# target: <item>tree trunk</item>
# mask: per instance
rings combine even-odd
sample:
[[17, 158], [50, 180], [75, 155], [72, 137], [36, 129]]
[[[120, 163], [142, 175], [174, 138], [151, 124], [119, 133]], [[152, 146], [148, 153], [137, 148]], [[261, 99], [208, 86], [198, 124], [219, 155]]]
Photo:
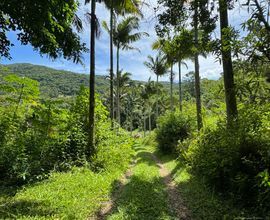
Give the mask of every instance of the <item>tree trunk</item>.
[[151, 112], [149, 112], [149, 130], [151, 133], [152, 128], [151, 130]]
[[117, 109], [116, 115], [117, 113], [117, 120], [119, 124], [119, 126], [121, 126], [120, 111], [120, 78], [119, 63], [119, 44], [117, 47], [117, 71], [116, 69], [117, 73], [117, 93], [116, 91], [117, 95], [117, 107], [116, 111]]
[[178, 64], [179, 70], [179, 108], [181, 112], [182, 110], [182, 88], [181, 73], [181, 59]]
[[[130, 121], [131, 119], [130, 124], [130, 130], [132, 136], [133, 128], [133, 117], [130, 117]], [[131, 114], [132, 114], [132, 113], [131, 112]]]
[[96, 24], [96, 17], [95, 13], [96, 7], [96, 2], [97, 1], [93, 0], [91, 2], [91, 15], [92, 17], [91, 22], [91, 26], [90, 47], [90, 82], [89, 87], [90, 91], [89, 98], [89, 146], [86, 153], [89, 158], [94, 153], [95, 147], [95, 139], [94, 135], [95, 131], [95, 84], [95, 44]]
[[146, 128], [145, 115], [144, 114], [143, 119], [144, 133], [144, 138], [146, 135]]
[[195, 57], [195, 88], [196, 100], [197, 118], [197, 125], [199, 131], [203, 126], [202, 120], [201, 105], [201, 101], [200, 82], [200, 78], [199, 67], [199, 63], [198, 44], [198, 1], [196, 1], [195, 4], [194, 23], [194, 37], [196, 50]]
[[220, 24], [221, 32], [220, 30], [221, 36], [221, 42], [222, 46], [221, 50], [222, 58], [223, 70], [224, 78], [225, 96], [226, 104], [227, 120], [227, 124], [230, 125], [237, 117], [237, 107], [235, 89], [234, 82], [233, 67], [232, 65], [231, 48], [225, 43], [230, 41], [224, 32], [229, 27], [228, 20], [228, 8], [227, 1], [223, 0], [219, 0]]
[[170, 80], [170, 110], [173, 111], [173, 64], [171, 65]]
[[110, 20], [110, 110], [111, 126], [112, 130], [114, 127], [114, 103], [113, 84], [114, 80], [113, 67], [113, 0], [111, 0]]
[[18, 110], [20, 104], [22, 99], [23, 91], [25, 86], [26, 85], [22, 84], [19, 97], [14, 111], [12, 121], [14, 121]]
[[[159, 114], [159, 107], [158, 100], [159, 96], [157, 99], [156, 106], [156, 120], [158, 118]], [[157, 74], [157, 86], [158, 88], [158, 83], [159, 77]], [[159, 95], [159, 94], [158, 93], [158, 95]]]

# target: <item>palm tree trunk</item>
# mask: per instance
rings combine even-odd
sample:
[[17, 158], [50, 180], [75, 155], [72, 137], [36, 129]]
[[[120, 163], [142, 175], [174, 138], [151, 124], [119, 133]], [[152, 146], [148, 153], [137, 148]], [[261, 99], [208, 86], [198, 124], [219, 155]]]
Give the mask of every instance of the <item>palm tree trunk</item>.
[[116, 115], [117, 113], [117, 118], [119, 125], [120, 126], [121, 126], [120, 113], [120, 78], [119, 63], [119, 45], [117, 45], [117, 71], [116, 69], [117, 73], [117, 93], [116, 91], [117, 95], [117, 110]]
[[151, 112], [149, 112], [149, 130], [151, 133]]
[[94, 152], [95, 148], [95, 139], [94, 135], [95, 129], [95, 101], [95, 44], [96, 24], [96, 17], [95, 13], [96, 7], [96, 0], [92, 0], [91, 3], [91, 15], [92, 17], [91, 22], [91, 26], [90, 47], [90, 83], [89, 87], [90, 91], [89, 98], [89, 146], [87, 150], [86, 155], [90, 157]]
[[[156, 120], [158, 118], [159, 114], [159, 107], [158, 100], [157, 98], [156, 107]], [[157, 74], [157, 86], [158, 88], [159, 77]], [[159, 94], [158, 93], [158, 95], [159, 95]]]
[[[133, 128], [133, 116], [132, 116], [130, 118], [130, 130], [132, 136]], [[131, 111], [131, 116], [132, 114], [132, 113]]]
[[170, 108], [172, 112], [173, 110], [173, 64], [171, 64], [170, 80]]
[[143, 115], [143, 119], [144, 133], [144, 138], [146, 135], [146, 128], [145, 115]]
[[[196, 49], [195, 58], [195, 88], [196, 100], [197, 118], [197, 122], [198, 130], [200, 130], [203, 126], [202, 120], [201, 105], [201, 100], [200, 83], [199, 64], [199, 57], [198, 52]], [[194, 22], [194, 31], [195, 47], [198, 48], [198, 0], [195, 2], [196, 6], [195, 4]]]
[[181, 112], [182, 110], [182, 88], [181, 73], [181, 59], [178, 64], [179, 70], [179, 106]]
[[113, 90], [114, 75], [113, 72], [113, 0], [111, 0], [110, 18], [110, 108], [111, 126], [112, 130], [114, 127], [114, 107]]
[[223, 32], [229, 27], [228, 20], [228, 8], [227, 1], [223, 0], [219, 0], [220, 21], [221, 35], [221, 40], [222, 46], [221, 50], [223, 67], [224, 80], [225, 94], [226, 104], [227, 120], [227, 124], [230, 125], [237, 117], [237, 107], [235, 89], [234, 82], [233, 67], [232, 65], [231, 48], [227, 46], [225, 50], [226, 43], [230, 39], [227, 39], [226, 34]]

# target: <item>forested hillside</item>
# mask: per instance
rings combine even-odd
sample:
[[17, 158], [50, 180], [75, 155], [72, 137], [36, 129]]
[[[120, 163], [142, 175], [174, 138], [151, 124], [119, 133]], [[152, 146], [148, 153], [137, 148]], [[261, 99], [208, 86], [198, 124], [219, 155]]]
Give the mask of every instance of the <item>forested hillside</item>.
[[[42, 95], [46, 97], [50, 97], [54, 98], [60, 96], [72, 96], [76, 95], [79, 91], [81, 86], [89, 87], [89, 75], [84, 74], [80, 74], [67, 71], [59, 70], [43, 66], [38, 65], [26, 64], [12, 64], [4, 66], [8, 68], [10, 73], [15, 74], [19, 76], [24, 76], [37, 81], [40, 83], [40, 90]], [[109, 81], [103, 76], [97, 76], [96, 80], [97, 90], [100, 94], [104, 94], [108, 90], [109, 86]], [[8, 74], [8, 72], [5, 73]]]
[[[19, 76], [24, 76], [39, 82], [40, 90], [42, 97], [48, 97], [55, 98], [61, 96], [72, 96], [77, 95], [79, 91], [81, 86], [89, 87], [89, 75], [85, 74], [78, 73], [50, 68], [45, 66], [37, 65], [22, 63], [18, 64], [2, 65], [2, 67], [6, 67], [6, 71], [1, 71], [0, 74], [4, 75], [11, 74], [15, 74]], [[96, 78], [96, 88], [98, 93], [102, 95], [108, 93], [109, 85], [109, 80], [107, 76], [97, 75]], [[190, 94], [194, 96], [194, 91], [192, 83], [194, 83], [194, 77], [191, 73], [187, 74], [184, 81], [182, 86], [185, 91], [189, 91]], [[215, 80], [211, 80], [203, 79], [202, 82], [205, 86], [203, 86], [202, 92], [204, 93], [210, 83], [215, 84]], [[169, 82], [160, 82], [164, 87], [165, 90], [169, 91], [170, 87]], [[143, 81], [139, 81], [135, 80], [134, 82], [137, 84], [147, 84]], [[175, 82], [173, 86], [176, 92], [178, 86]]]

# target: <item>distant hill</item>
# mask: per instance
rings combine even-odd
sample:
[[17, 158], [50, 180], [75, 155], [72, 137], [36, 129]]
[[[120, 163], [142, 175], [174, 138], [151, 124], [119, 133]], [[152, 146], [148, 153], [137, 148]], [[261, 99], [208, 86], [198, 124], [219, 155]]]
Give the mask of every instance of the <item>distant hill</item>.
[[[89, 87], [89, 75], [67, 71], [54, 69], [44, 66], [25, 63], [17, 63], [19, 64], [1, 65], [8, 68], [9, 72], [20, 76], [24, 76], [35, 80], [40, 83], [40, 89], [42, 96], [50, 97], [54, 98], [60, 96], [72, 96], [76, 95], [82, 85]], [[107, 93], [109, 90], [109, 85], [110, 83], [106, 76], [96, 75], [96, 90], [100, 95]], [[165, 89], [169, 90], [170, 86], [169, 82], [159, 82], [164, 85]], [[174, 84], [174, 89], [177, 90], [178, 88], [177, 84]], [[146, 82], [140, 81], [135, 82], [144, 84]]]
[[[40, 83], [40, 90], [42, 95], [51, 97], [66, 96], [72, 96], [76, 94], [79, 90], [81, 85], [88, 86], [89, 84], [89, 75], [76, 73], [62, 70], [58, 70], [44, 66], [21, 63], [19, 64], [3, 65], [11, 71], [9, 72], [20, 76], [24, 76], [35, 80]], [[109, 80], [106, 79], [105, 76], [97, 75], [96, 78], [96, 88], [98, 93], [102, 94], [107, 91], [108, 91], [109, 87]]]

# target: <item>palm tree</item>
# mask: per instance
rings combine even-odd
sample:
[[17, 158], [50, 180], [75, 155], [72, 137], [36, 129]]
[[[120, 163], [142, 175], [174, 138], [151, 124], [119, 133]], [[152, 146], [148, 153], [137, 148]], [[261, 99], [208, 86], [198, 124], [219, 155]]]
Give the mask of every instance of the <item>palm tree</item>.
[[166, 40], [162, 39], [158, 39], [157, 41], [153, 43], [152, 47], [153, 49], [157, 49], [163, 53], [166, 59], [167, 65], [171, 66], [170, 67], [170, 108], [172, 112], [173, 110], [173, 81], [174, 77], [173, 66], [176, 61], [176, 51], [172, 41], [170, 39]]
[[[156, 85], [158, 88], [158, 83], [159, 77], [165, 75], [167, 73], [168, 69], [165, 57], [160, 53], [158, 53], [158, 54], [154, 59], [152, 56], [148, 56], [148, 61], [144, 62], [144, 65], [149, 68], [149, 70], [153, 72], [156, 76]], [[157, 118], [159, 114], [159, 110], [158, 112], [159, 106], [157, 101], [156, 103], [156, 118]]]
[[194, 23], [194, 38], [195, 52], [194, 56], [195, 72], [195, 86], [196, 100], [197, 118], [197, 122], [198, 130], [200, 130], [203, 126], [202, 118], [201, 105], [201, 99], [200, 80], [199, 59], [199, 52], [198, 47], [199, 49], [198, 34], [198, 22], [199, 18], [198, 11], [198, 0], [195, 0], [194, 5], [194, 15], [193, 19]]
[[105, 5], [110, 11], [110, 29], [108, 30], [110, 37], [110, 109], [111, 125], [112, 129], [114, 127], [113, 123], [114, 115], [114, 109], [113, 90], [114, 92], [113, 85], [113, 81], [114, 75], [113, 71], [114, 67], [113, 62], [113, 32], [114, 22], [116, 15], [120, 14], [127, 13], [141, 14], [139, 10], [140, 0], [105, 0]]
[[153, 109], [152, 106], [153, 106], [160, 100], [156, 99], [156, 94], [160, 93], [160, 88], [153, 82], [155, 81], [151, 81], [151, 77], [150, 77], [147, 83], [142, 86], [141, 93], [140, 95], [142, 99], [143, 104], [144, 122], [145, 123], [146, 123], [145, 120], [148, 116], [148, 128], [150, 132], [151, 130], [152, 121], [151, 118], [153, 113]]
[[185, 29], [182, 29], [178, 35], [176, 35], [173, 39], [173, 44], [175, 49], [176, 47], [176, 59], [178, 63], [179, 84], [179, 108], [181, 112], [182, 110], [182, 76], [181, 65], [185, 65], [187, 69], [188, 68], [187, 65], [183, 60], [188, 59], [191, 57], [192, 57], [193, 51], [193, 45], [191, 40], [189, 39], [192, 39], [192, 32]]
[[87, 4], [91, 2], [91, 6], [90, 13], [87, 13], [88, 18], [90, 21], [90, 27], [91, 31], [90, 38], [90, 81], [89, 88], [90, 92], [89, 97], [89, 145], [86, 151], [86, 155], [90, 157], [94, 152], [95, 150], [95, 98], [95, 39], [98, 35], [99, 34], [98, 25], [98, 21], [96, 15], [96, 2], [97, 0], [85, 0], [85, 4]]
[[167, 73], [167, 66], [165, 56], [161, 56], [163, 55], [159, 52], [157, 56], [154, 59], [152, 56], [148, 56], [148, 61], [146, 61], [145, 60], [144, 65], [149, 68], [149, 70], [153, 72], [156, 76], [156, 81], [158, 84], [158, 80], [160, 76], [162, 76]]
[[[133, 49], [138, 50], [138, 48], [132, 47], [130, 44], [141, 39], [143, 35], [144, 36], [148, 36], [148, 34], [144, 32], [139, 32], [133, 33], [132, 34], [133, 30], [138, 30], [139, 28], [139, 18], [134, 16], [129, 16], [121, 21], [116, 27], [113, 34], [113, 40], [115, 47], [116, 45], [117, 53], [117, 67], [116, 71], [117, 75], [116, 74], [117, 80], [117, 89], [116, 87], [117, 93], [117, 117], [119, 125], [120, 125], [121, 121], [120, 120], [120, 94], [119, 87], [120, 79], [121, 75], [119, 67], [120, 49], [123, 50], [131, 50]], [[105, 28], [108, 29], [106, 23], [103, 23]]]

